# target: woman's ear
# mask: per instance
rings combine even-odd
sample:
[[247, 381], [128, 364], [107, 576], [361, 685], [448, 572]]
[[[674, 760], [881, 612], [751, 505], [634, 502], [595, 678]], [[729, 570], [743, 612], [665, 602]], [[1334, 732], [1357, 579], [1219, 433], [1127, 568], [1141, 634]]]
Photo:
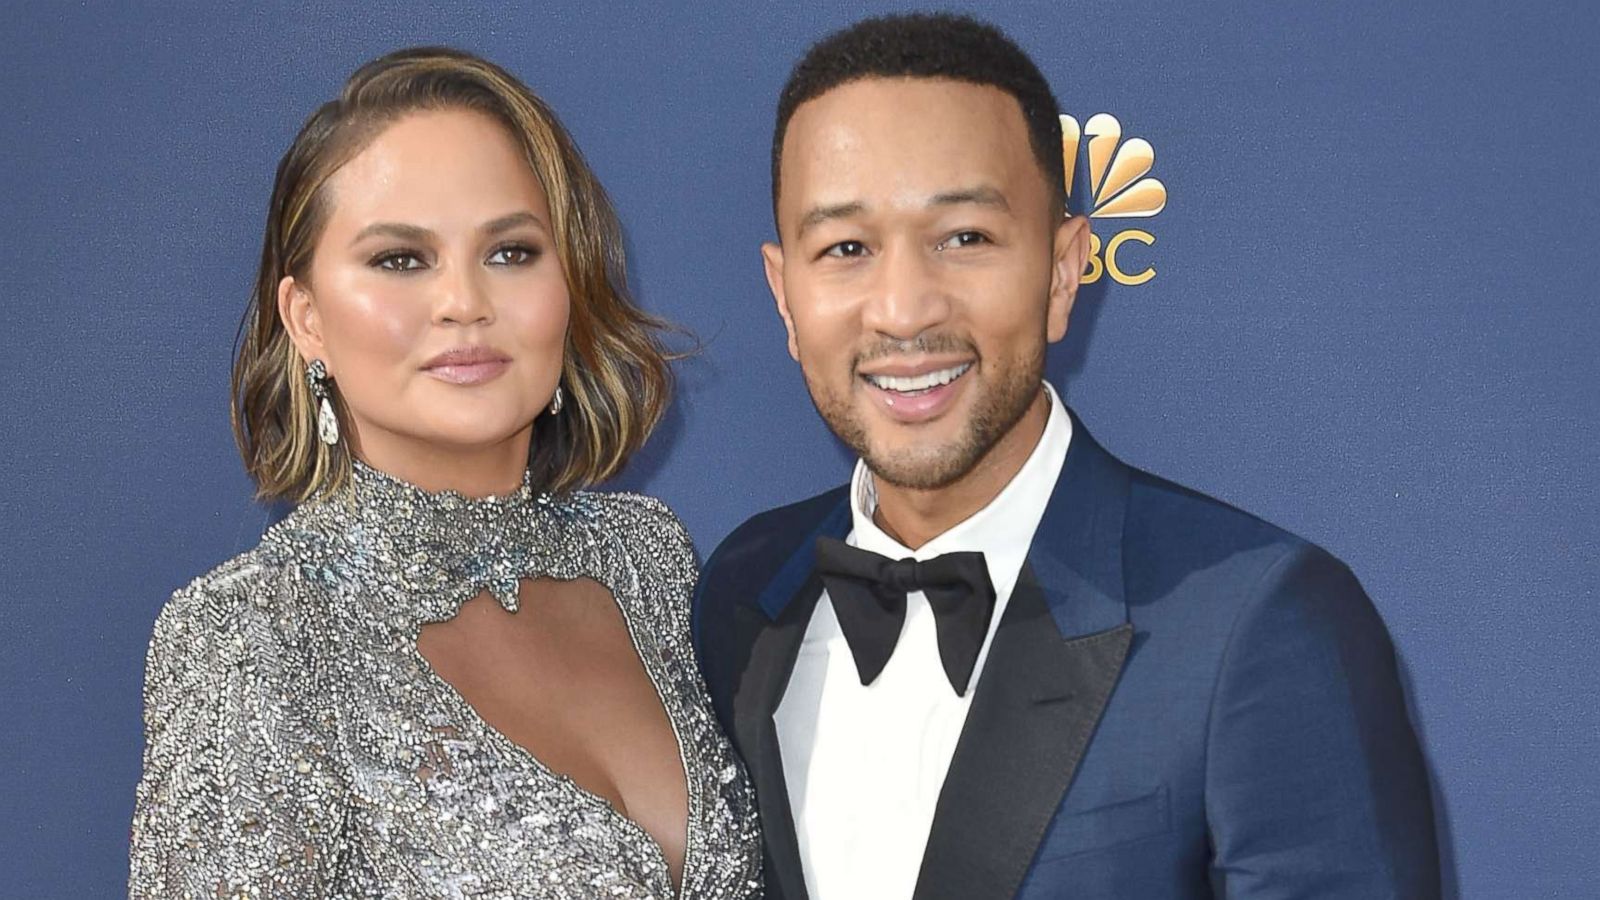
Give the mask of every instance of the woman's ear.
[[301, 357], [308, 362], [317, 359], [322, 359], [329, 370], [329, 374], [333, 375], [331, 362], [326, 358], [326, 352], [314, 299], [308, 288], [292, 276], [285, 276], [278, 284], [278, 312], [286, 331]]

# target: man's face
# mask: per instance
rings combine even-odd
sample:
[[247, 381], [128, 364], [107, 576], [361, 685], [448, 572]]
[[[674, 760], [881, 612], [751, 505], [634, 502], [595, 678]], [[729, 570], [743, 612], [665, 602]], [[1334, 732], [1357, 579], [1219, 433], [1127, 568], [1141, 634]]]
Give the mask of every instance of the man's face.
[[768, 280], [788, 331], [790, 353], [800, 364], [815, 405], [832, 430], [864, 459], [878, 478], [902, 487], [925, 490], [943, 487], [965, 476], [1019, 421], [1040, 393], [1046, 344], [1062, 338], [1088, 249], [1088, 228], [1083, 218], [1061, 220], [1052, 213], [1053, 192], [1034, 156], [1018, 101], [999, 89], [943, 79], [871, 78], [845, 84], [801, 105], [792, 117], [783, 142], [777, 215], [781, 243], [763, 246]]

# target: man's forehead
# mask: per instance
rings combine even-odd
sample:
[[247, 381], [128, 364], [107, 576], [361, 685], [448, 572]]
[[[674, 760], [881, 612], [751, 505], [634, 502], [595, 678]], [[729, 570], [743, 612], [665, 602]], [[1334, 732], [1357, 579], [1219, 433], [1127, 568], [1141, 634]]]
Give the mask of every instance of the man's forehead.
[[936, 194], [969, 190], [981, 183], [1003, 192], [1021, 167], [1033, 166], [1028, 130], [1015, 99], [997, 88], [941, 79], [874, 78], [842, 85], [798, 107], [786, 135], [782, 165], [783, 190], [811, 194], [820, 190], [833, 197], [832, 202], [849, 202], [854, 194], [926, 204]]
[[848, 128], [870, 133], [875, 125], [927, 123], [929, 129], [951, 120], [981, 122], [989, 126], [985, 131], [1026, 138], [1027, 129], [1021, 106], [1014, 96], [994, 86], [941, 78], [901, 77], [868, 77], [841, 84], [797, 106], [785, 132], [785, 152], [797, 138], [803, 143], [822, 133], [841, 133]]

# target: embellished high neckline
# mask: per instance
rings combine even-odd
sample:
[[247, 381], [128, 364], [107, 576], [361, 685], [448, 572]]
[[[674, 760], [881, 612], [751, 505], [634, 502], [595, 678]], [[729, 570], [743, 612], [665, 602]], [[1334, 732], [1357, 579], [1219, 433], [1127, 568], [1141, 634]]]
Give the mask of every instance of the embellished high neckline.
[[346, 596], [370, 598], [369, 614], [407, 630], [454, 617], [468, 600], [487, 590], [507, 611], [518, 611], [520, 580], [547, 567], [558, 551], [574, 503], [554, 503], [551, 494], [534, 492], [526, 470], [521, 485], [509, 493], [480, 498], [468, 497], [454, 490], [430, 491], [354, 460], [350, 480], [340, 489], [306, 503], [268, 532], [263, 542], [291, 547], [299, 557], [327, 560], [323, 571], [351, 581]]
[[490, 515], [497, 515], [543, 498], [535, 495], [531, 485], [531, 471], [524, 469], [519, 487], [509, 492], [479, 498], [469, 497], [454, 490], [430, 491], [379, 470], [356, 458], [352, 463], [351, 491], [360, 506], [433, 508], [448, 512], [476, 511]]

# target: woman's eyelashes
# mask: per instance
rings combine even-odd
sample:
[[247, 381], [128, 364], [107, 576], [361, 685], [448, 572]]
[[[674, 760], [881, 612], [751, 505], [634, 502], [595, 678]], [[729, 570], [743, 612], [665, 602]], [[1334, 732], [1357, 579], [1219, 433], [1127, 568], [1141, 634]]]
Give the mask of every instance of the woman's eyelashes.
[[491, 265], [516, 266], [528, 265], [534, 262], [539, 258], [541, 251], [538, 246], [521, 242], [502, 245], [491, 252], [486, 262]]
[[[406, 248], [393, 248], [376, 253], [369, 258], [368, 265], [387, 272], [404, 273], [422, 270], [431, 265], [424, 251]], [[530, 265], [538, 260], [542, 254], [542, 249], [533, 243], [515, 242], [497, 246], [484, 257], [483, 264], [491, 266], [517, 267]]]
[[405, 272], [417, 270], [426, 267], [418, 251], [406, 249], [390, 249], [374, 254], [369, 260], [368, 266], [392, 272]]

